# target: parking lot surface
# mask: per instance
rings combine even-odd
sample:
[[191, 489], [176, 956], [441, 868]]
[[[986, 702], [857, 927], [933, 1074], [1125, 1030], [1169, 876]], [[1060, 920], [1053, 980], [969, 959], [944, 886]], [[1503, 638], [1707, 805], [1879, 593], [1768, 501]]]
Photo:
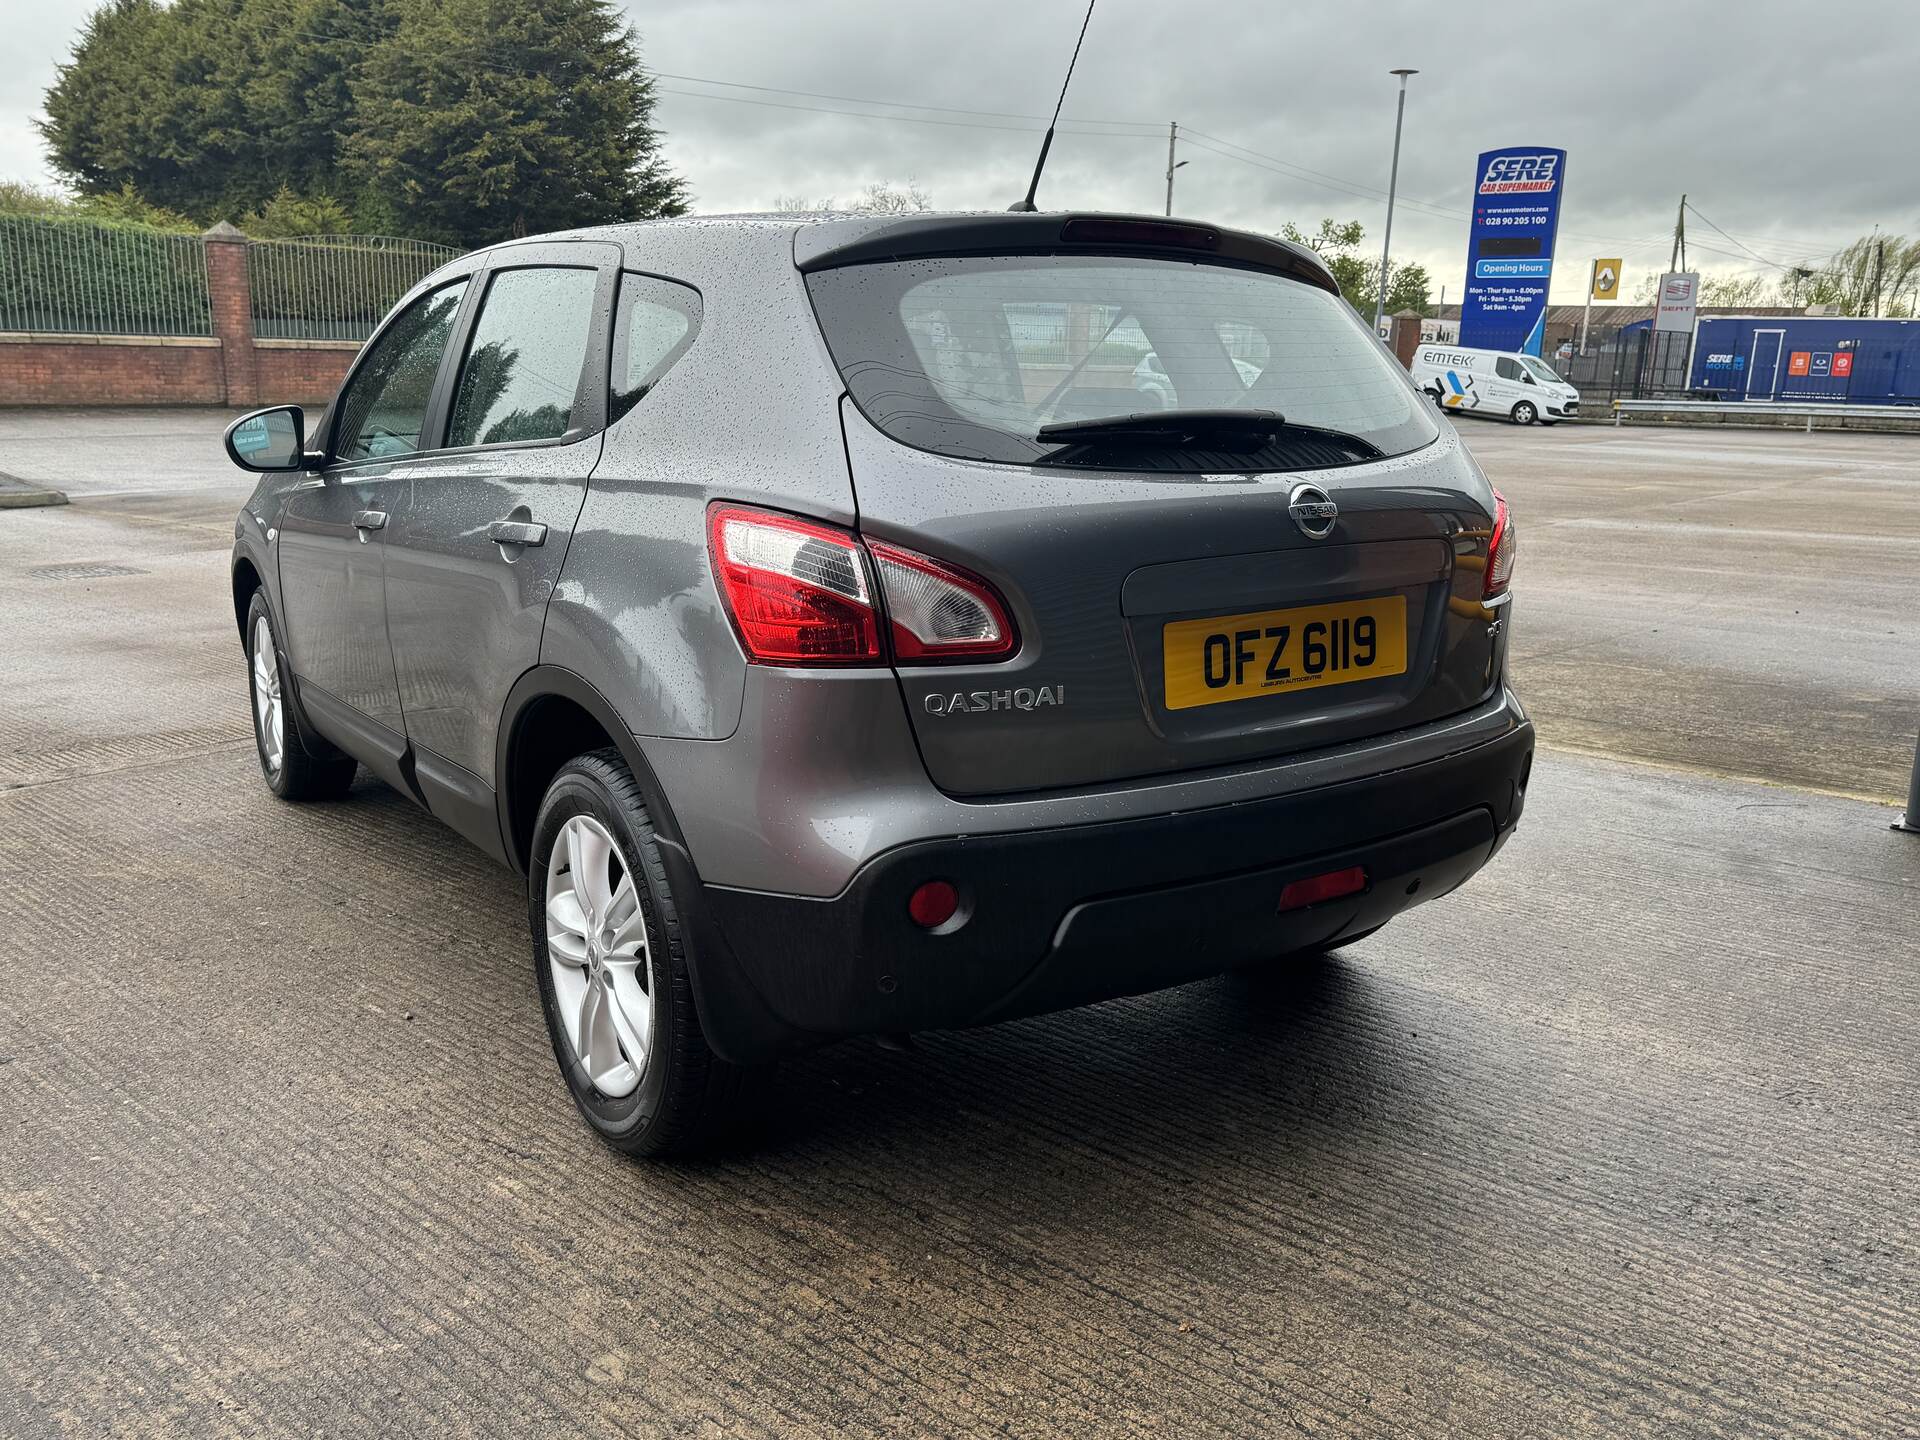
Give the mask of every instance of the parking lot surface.
[[926, 1036], [912, 1054], [850, 1043], [787, 1063], [747, 1144], [693, 1164], [634, 1166], [600, 1148], [574, 1116], [546, 1045], [516, 882], [391, 792], [364, 779], [340, 805], [276, 803], [256, 774], [224, 564], [242, 484], [211, 455], [223, 416], [183, 412], [106, 417], [0, 415], [0, 470], [30, 478], [54, 454], [73, 505], [0, 517], [0, 1274], [0, 1434], [1035, 1435], [1889, 1436], [1920, 1433], [1920, 841], [1887, 831], [1920, 714], [1920, 448], [1900, 438], [1461, 427], [1522, 518], [1515, 672], [1544, 740], [1521, 832], [1484, 876], [1330, 959], [982, 1031]]

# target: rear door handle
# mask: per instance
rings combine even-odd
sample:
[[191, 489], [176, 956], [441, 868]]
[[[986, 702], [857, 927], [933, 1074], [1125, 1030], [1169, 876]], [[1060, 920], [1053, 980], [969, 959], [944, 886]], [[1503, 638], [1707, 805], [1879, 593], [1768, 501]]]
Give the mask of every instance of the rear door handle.
[[387, 512], [375, 510], [363, 510], [356, 513], [353, 520], [354, 527], [361, 533], [359, 538], [364, 542], [368, 533], [384, 529], [389, 519]]
[[543, 524], [511, 520], [497, 520], [489, 525], [487, 534], [490, 540], [501, 545], [536, 547], [544, 545], [549, 529]]

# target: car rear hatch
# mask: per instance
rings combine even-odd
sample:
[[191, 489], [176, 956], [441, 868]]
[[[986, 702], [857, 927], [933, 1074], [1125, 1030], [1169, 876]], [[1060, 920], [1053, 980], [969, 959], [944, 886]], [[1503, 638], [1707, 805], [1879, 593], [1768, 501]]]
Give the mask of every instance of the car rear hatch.
[[[1137, 243], [1113, 219], [1086, 248], [1071, 242], [1073, 217], [983, 217], [976, 241], [893, 233], [878, 255], [855, 245], [800, 259], [829, 345], [850, 387], [842, 412], [862, 533], [969, 570], [1000, 591], [1020, 636], [1016, 654], [997, 663], [898, 664], [900, 683], [931, 778], [950, 793], [981, 796], [1079, 786], [1265, 759], [1404, 728], [1471, 708], [1498, 682], [1497, 610], [1481, 604], [1494, 501], [1484, 479], [1311, 261], [1271, 241], [1216, 232], [1204, 259], [1153, 239], [1177, 228], [1154, 222]], [[1163, 383], [1173, 407], [1160, 418], [1107, 425], [1104, 417], [1156, 412]]]

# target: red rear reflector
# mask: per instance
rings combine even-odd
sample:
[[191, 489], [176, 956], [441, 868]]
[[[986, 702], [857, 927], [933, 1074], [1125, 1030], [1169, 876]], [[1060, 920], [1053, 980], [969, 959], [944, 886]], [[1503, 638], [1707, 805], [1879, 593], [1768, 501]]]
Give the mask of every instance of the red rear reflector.
[[941, 880], [924, 882], [911, 895], [908, 906], [910, 918], [923, 928], [935, 929], [947, 923], [959, 910], [959, 894], [951, 883]]
[[1364, 867], [1356, 866], [1288, 883], [1281, 893], [1278, 910], [1284, 912], [1361, 892], [1367, 888], [1368, 880]]
[[798, 665], [871, 664], [882, 658], [881, 638], [865, 554], [852, 534], [785, 514], [717, 505], [709, 513], [709, 548], [718, 586], [742, 646], [751, 662]]

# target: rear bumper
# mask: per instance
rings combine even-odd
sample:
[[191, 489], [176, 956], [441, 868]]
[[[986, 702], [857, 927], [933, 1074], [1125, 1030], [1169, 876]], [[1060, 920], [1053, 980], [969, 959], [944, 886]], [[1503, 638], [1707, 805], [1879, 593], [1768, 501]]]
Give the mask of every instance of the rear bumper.
[[[688, 918], [699, 1007], [709, 1041], [724, 1057], [744, 1063], [838, 1037], [976, 1025], [1169, 986], [1360, 933], [1458, 886], [1498, 851], [1519, 819], [1534, 746], [1533, 727], [1523, 721], [1502, 737], [1426, 763], [1312, 790], [1173, 814], [1031, 831], [928, 840], [895, 847], [864, 864], [840, 895], [822, 899], [700, 884]], [[1279, 892], [1291, 881], [1354, 865], [1365, 867], [1369, 885], [1360, 894], [1280, 914]], [[925, 932], [907, 918], [908, 895], [927, 879], [946, 879], [961, 891], [963, 923]]]

